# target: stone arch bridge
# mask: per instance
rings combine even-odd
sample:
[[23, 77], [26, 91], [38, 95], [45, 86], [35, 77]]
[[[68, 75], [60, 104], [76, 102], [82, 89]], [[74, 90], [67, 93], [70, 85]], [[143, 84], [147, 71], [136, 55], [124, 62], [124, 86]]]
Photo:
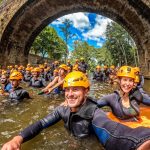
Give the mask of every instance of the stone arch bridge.
[[144, 73], [147, 74], [150, 72], [150, 0], [2, 0], [0, 7], [0, 63], [4, 64], [15, 64], [19, 63], [22, 64], [26, 64], [28, 60], [28, 56], [30, 48], [36, 36], [40, 33], [42, 29], [54, 20], [64, 15], [76, 12], [91, 12], [103, 15], [115, 21], [121, 25], [127, 30], [134, 40], [138, 49], [138, 52], [140, 56], [140, 65]]

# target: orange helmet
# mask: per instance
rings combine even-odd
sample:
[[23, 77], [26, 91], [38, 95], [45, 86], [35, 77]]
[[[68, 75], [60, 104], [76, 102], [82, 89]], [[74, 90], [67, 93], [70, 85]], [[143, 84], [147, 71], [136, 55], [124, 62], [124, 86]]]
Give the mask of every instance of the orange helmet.
[[115, 69], [115, 67], [116, 66], [112, 65], [111, 64], [110, 69]]
[[96, 69], [101, 69], [101, 67], [102, 66], [98, 65], [97, 64]]
[[117, 73], [117, 76], [120, 77], [129, 77], [135, 79], [135, 71], [133, 67], [127, 66], [124, 66], [120, 67], [120, 68]]
[[81, 87], [88, 88], [90, 85], [89, 81], [86, 75], [83, 73], [79, 71], [74, 71], [70, 73], [65, 77], [63, 85], [64, 88], [71, 87], [76, 87], [80, 86]]
[[40, 72], [40, 68], [38, 67], [37, 67], [31, 70], [33, 71], [30, 72]]
[[12, 72], [12, 73], [9, 78], [11, 80], [21, 80], [23, 77], [21, 73], [17, 71], [16, 71]]
[[64, 64], [62, 64], [58, 67], [61, 68], [67, 71], [68, 70], [68, 66]]

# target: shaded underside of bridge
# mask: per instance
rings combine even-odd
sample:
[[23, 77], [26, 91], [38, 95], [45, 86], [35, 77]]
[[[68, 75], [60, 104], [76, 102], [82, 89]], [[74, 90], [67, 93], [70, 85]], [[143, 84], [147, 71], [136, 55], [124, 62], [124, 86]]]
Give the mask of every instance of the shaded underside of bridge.
[[0, 32], [0, 63], [4, 64], [26, 64], [28, 61], [28, 56], [30, 48], [36, 36], [40, 33], [43, 28], [56, 19], [64, 15], [76, 12], [91, 12], [99, 14], [107, 17], [115, 21], [125, 28], [127, 32], [131, 35], [135, 42], [137, 47], [140, 58], [140, 64], [143, 70], [147, 74], [150, 69], [150, 2], [146, 0], [55, 0], [57, 1], [51, 0], [5, 0], [0, 7], [0, 27], [1, 25]]

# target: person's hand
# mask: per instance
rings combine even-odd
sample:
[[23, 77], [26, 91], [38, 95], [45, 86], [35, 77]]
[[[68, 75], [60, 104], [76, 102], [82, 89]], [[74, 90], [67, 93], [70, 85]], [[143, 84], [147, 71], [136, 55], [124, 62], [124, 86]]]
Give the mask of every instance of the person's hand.
[[44, 92], [47, 92], [48, 90], [49, 89], [45, 88], [40, 91]]
[[51, 93], [53, 89], [51, 88], [49, 88], [47, 93]]
[[136, 149], [138, 150], [150, 150], [150, 140], [149, 140], [145, 142], [138, 148]]
[[17, 136], [15, 137], [10, 141], [4, 144], [1, 150], [20, 150], [21, 148], [21, 143], [23, 142], [23, 138], [21, 136]]

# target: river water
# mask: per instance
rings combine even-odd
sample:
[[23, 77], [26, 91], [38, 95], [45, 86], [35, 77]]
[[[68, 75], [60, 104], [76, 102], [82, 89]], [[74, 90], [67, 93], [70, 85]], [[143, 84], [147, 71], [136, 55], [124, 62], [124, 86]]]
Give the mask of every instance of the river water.
[[[37, 89], [30, 88], [25, 85], [23, 85], [24, 88], [29, 91], [29, 92], [33, 99], [29, 100], [27, 100], [19, 104], [11, 104], [4, 102], [6, 98], [4, 97], [0, 97], [0, 102], [4, 103], [0, 105], [0, 147], [6, 142], [14, 136], [16, 135], [23, 129], [30, 124], [34, 123], [35, 122], [54, 110], [55, 107], [62, 103], [64, 99], [63, 96], [57, 96], [57, 95], [49, 97], [42, 95], [37, 95], [38, 91]], [[68, 133], [64, 127], [63, 122], [60, 122], [43, 131], [37, 136], [33, 139], [28, 142], [24, 143], [22, 146], [22, 150], [51, 150], [49, 149], [58, 150], [92, 150], [90, 149], [97, 150], [103, 150], [102, 146], [101, 146], [95, 136], [85, 139], [79, 140], [75, 138]], [[89, 95], [95, 98], [99, 98], [106, 94], [112, 93], [111, 92], [115, 89], [106, 83], [101, 83], [93, 82], [90, 91]], [[150, 95], [150, 80], [146, 80], [145, 83], [144, 88]]]

